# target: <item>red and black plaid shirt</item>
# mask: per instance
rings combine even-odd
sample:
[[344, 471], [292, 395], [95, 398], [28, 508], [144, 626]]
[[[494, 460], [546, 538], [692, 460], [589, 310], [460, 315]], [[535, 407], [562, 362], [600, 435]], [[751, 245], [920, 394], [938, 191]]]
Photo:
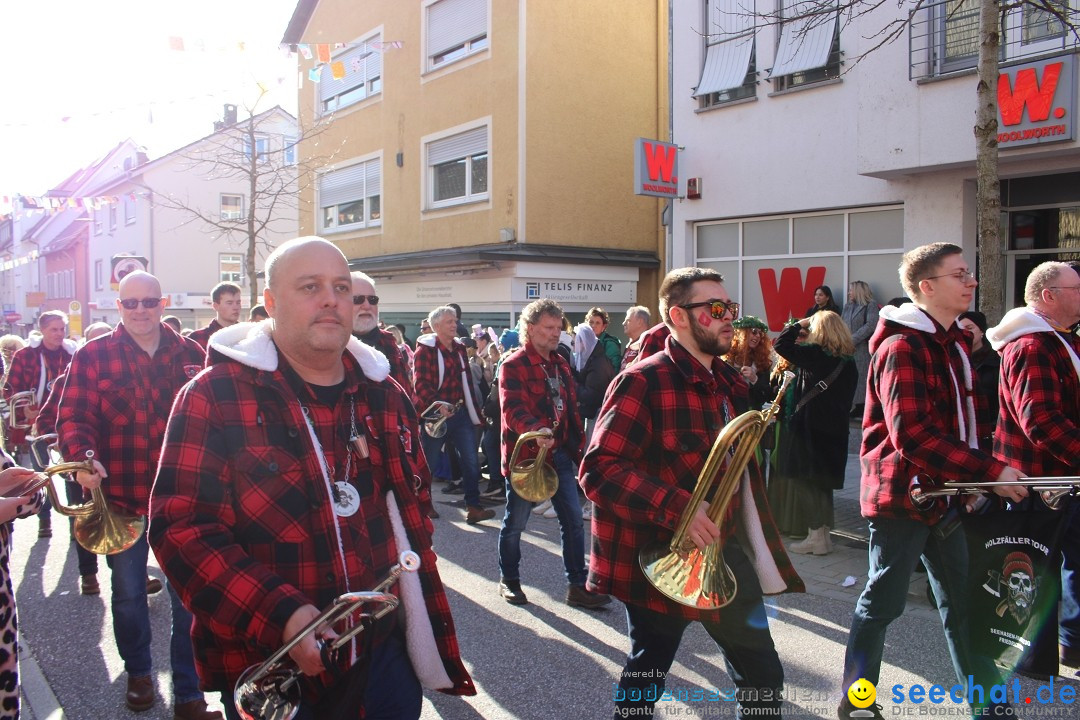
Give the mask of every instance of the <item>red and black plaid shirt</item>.
[[[734, 413], [734, 394], [741, 390], [745, 404], [746, 385], [738, 383], [739, 374], [715, 357], [710, 373], [671, 336], [662, 351], [635, 362], [617, 376], [609, 388], [581, 468], [581, 484], [587, 497], [595, 503], [588, 587], [594, 591], [613, 594], [626, 603], [693, 620], [716, 616], [717, 611], [703, 611], [678, 604], [661, 595], [645, 578], [639, 566], [638, 553], [643, 546], [655, 542], [669, 544], [686, 507], [717, 435]], [[771, 559], [789, 591], [802, 591], [804, 587], [787, 558], [769, 511], [763, 484], [755, 464], [750, 462], [751, 489]], [[735, 532], [731, 517], [740, 504], [736, 494], [720, 527], [725, 539]]]
[[[873, 354], [867, 381], [867, 401], [861, 450], [861, 508], [863, 517], [907, 518], [935, 525], [948, 507], [943, 501], [928, 512], [921, 512], [913, 506], [909, 494], [912, 479], [917, 476], [925, 483], [994, 480], [1006, 466], [980, 450], [970, 447], [959, 433], [956, 391], [949, 372], [951, 366], [962, 396], [971, 395], [965, 388], [965, 369], [957, 343], [970, 350], [970, 338], [954, 323], [948, 331], [924, 312], [925, 317], [934, 323], [935, 333], [930, 333], [881, 318], [869, 347]], [[970, 386], [975, 387], [974, 371], [969, 369]], [[894, 335], [899, 336], [878, 350], [885, 340]]]
[[[72, 357], [63, 346], [55, 350], [48, 350], [40, 343], [37, 347], [26, 346], [17, 351], [13, 357], [11, 368], [4, 391], [4, 397], [9, 398], [17, 392], [32, 391], [36, 393], [41, 385], [42, 357], [45, 361], [45, 388], [35, 404], [39, 406], [45, 402], [56, 379], [65, 372]], [[26, 431], [21, 429], [11, 429], [8, 441], [11, 447], [23, 442], [26, 436]]]
[[[451, 615], [431, 544], [432, 525], [424, 513], [414, 478], [427, 473], [414, 409], [397, 385], [367, 379], [351, 353], [342, 355], [347, 374], [336, 407], [319, 406], [304, 386], [297, 395], [295, 376], [279, 353], [277, 371], [259, 370], [212, 351], [211, 367], [183, 389], [176, 399], [153, 490], [149, 539], [161, 566], [194, 616], [192, 632], [197, 667], [204, 689], [229, 692], [245, 667], [261, 662], [282, 644], [285, 622], [305, 603], [322, 608], [346, 590], [369, 590], [386, 575], [396, 549], [387, 518], [385, 491], [393, 491], [412, 549], [422, 557], [419, 577], [436, 644], [453, 687], [450, 694], [476, 694], [462, 662]], [[361, 510], [347, 519], [335, 515], [333, 493], [327, 488], [301, 403], [306, 401], [327, 461], [336, 479], [343, 478], [353, 420], [366, 441], [369, 459], [353, 449], [350, 482], [361, 496]]]
[[223, 327], [215, 317], [207, 327], [193, 331], [186, 337], [198, 343], [205, 351], [208, 346], [210, 336], [212, 335]]
[[[414, 356], [414, 371], [416, 406], [421, 413], [436, 400], [453, 404], [464, 403], [464, 395], [462, 373], [466, 373], [466, 378], [471, 377], [466, 348], [459, 338], [454, 339], [453, 349], [448, 351], [436, 337], [433, 347], [418, 341]], [[470, 388], [473, 392], [473, 405], [478, 411], [482, 406], [478, 393], [475, 388]], [[462, 405], [458, 411], [467, 412], [466, 406]], [[440, 384], [440, 365], [442, 370], [442, 379]]]
[[[576, 464], [581, 458], [584, 433], [580, 416], [577, 410], [577, 397], [573, 378], [565, 358], [553, 351], [547, 361], [528, 343], [503, 357], [498, 370], [498, 385], [501, 416], [502, 469], [504, 476], [509, 476], [509, 464], [513, 449], [520, 434], [545, 427], [554, 430], [555, 448], [562, 449]], [[548, 378], [560, 380], [561, 413], [557, 408], [548, 386]], [[536, 456], [537, 446], [531, 443], [521, 448], [520, 459], [529, 459]]]
[[60, 404], [56, 423], [61, 453], [67, 462], [85, 461], [87, 451], [92, 451], [109, 474], [102, 482], [102, 489], [111, 506], [131, 513], [146, 514], [151, 485], [172, 404], [179, 389], [202, 369], [205, 353], [198, 344], [178, 334], [162, 322], [160, 344], [153, 358], [137, 345], [120, 323], [111, 333], [92, 340], [79, 349], [72, 359]]
[[408, 366], [404, 353], [397, 343], [393, 334], [376, 326], [373, 330], [358, 338], [363, 342], [381, 352], [387, 359], [390, 365], [390, 376], [405, 390], [408, 397], [413, 400], [414, 391]]
[[34, 436], [55, 433], [56, 417], [67, 376], [66, 367], [64, 372], [59, 375], [52, 383], [52, 387], [45, 402], [40, 408], [34, 426]]
[[1080, 380], [1062, 338], [1080, 355], [1080, 341], [1071, 333], [1034, 332], [1011, 341], [1001, 349], [1002, 359], [999, 390], [1000, 410], [994, 441], [994, 457], [1029, 476], [1050, 476], [1075, 475], [1080, 453]]

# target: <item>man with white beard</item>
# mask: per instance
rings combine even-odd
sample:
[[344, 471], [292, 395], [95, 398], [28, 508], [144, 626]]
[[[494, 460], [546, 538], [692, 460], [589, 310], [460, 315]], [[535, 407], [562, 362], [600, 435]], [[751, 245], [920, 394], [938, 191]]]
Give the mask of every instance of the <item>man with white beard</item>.
[[382, 352], [387, 358], [390, 364], [390, 375], [406, 392], [410, 399], [414, 399], [412, 383], [409, 378], [407, 363], [392, 333], [379, 327], [379, 298], [376, 294], [374, 280], [363, 272], [354, 271], [350, 274], [352, 279], [353, 307], [353, 335], [362, 342]]

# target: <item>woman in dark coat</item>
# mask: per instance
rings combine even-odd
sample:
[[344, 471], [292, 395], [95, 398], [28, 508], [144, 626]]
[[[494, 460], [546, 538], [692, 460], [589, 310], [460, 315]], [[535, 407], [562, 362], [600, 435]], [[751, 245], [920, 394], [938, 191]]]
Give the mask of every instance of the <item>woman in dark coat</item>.
[[993, 448], [993, 434], [996, 426], [999, 409], [998, 388], [1001, 359], [985, 339], [988, 323], [984, 313], [977, 311], [966, 311], [958, 317], [957, 324], [972, 336], [972, 347], [971, 362], [976, 374], [978, 401], [977, 406], [978, 412], [977, 419], [980, 431], [978, 441], [980, 449], [990, 453]]
[[[857, 372], [853, 357], [854, 345], [846, 323], [834, 311], [822, 311], [786, 327], [773, 344], [777, 354], [791, 361], [797, 369], [794, 400], [796, 405], [788, 422], [785, 473], [799, 487], [804, 500], [809, 530], [806, 540], [789, 546], [791, 551], [803, 554], [826, 555], [830, 550], [829, 534], [833, 512], [833, 490], [843, 487], [848, 450], [848, 415], [857, 381]], [[796, 342], [801, 328], [809, 328], [809, 334], [803, 344]]]
[[823, 285], [815, 288], [814, 295], [814, 300], [815, 304], [809, 307], [806, 312], [804, 317], [808, 318], [821, 311], [828, 310], [840, 314], [840, 308], [835, 302], [831, 288], [828, 286]]

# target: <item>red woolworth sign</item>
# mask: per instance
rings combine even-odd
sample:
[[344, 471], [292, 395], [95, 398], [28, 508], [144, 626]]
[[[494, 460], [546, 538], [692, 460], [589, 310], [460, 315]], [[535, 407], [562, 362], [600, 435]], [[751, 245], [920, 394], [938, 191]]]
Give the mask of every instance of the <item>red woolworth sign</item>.
[[678, 145], [642, 138], [638, 138], [635, 143], [634, 184], [634, 192], [638, 195], [665, 197], [678, 197]]
[[814, 289], [825, 284], [826, 267], [821, 266], [808, 267], [805, 281], [802, 277], [800, 269], [796, 267], [783, 268], [778, 282], [774, 268], [763, 268], [758, 270], [760, 284], [766, 315], [767, 324], [772, 332], [781, 331], [789, 318], [801, 319], [807, 308], [814, 305]]
[[1005, 148], [1071, 140], [1074, 136], [1075, 90], [1075, 55], [1069, 55], [1008, 68], [999, 75], [998, 98], [1000, 131], [998, 135], [998, 147]]

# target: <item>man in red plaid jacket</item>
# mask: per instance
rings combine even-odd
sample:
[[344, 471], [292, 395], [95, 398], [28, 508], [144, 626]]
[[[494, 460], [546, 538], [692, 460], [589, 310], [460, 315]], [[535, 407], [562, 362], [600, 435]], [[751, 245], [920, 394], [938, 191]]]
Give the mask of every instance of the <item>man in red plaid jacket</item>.
[[459, 695], [476, 693], [460, 658], [449, 605], [436, 566], [420, 479], [426, 475], [414, 409], [398, 385], [389, 381], [386, 358], [352, 337], [352, 286], [346, 259], [334, 245], [319, 238], [301, 238], [282, 245], [267, 258], [264, 300], [272, 320], [226, 328], [211, 339], [209, 368], [181, 391], [175, 403], [151, 501], [150, 540], [161, 563], [196, 618], [192, 631], [202, 685], [228, 696], [245, 668], [264, 661], [344, 592], [372, 590], [386, 578], [401, 553], [411, 549], [420, 555], [420, 571], [405, 574], [391, 588], [403, 605], [375, 623], [340, 654], [339, 665], [357, 659], [345, 679], [334, 684], [314, 635], [306, 636], [288, 653], [306, 677], [300, 717], [330, 717], [331, 707], [348, 712], [341, 717], [363, 717], [365, 707], [378, 717], [419, 717], [422, 685]]
[[[847, 689], [860, 678], [878, 684], [886, 629], [904, 611], [908, 586], [916, 564], [922, 559], [935, 597], [939, 599], [946, 639], [960, 686], [967, 688], [969, 673], [985, 689], [998, 682], [998, 673], [987, 659], [969, 652], [967, 621], [967, 549], [963, 532], [951, 532], [950, 523], [941, 523], [948, 509], [944, 500], [925, 510], [916, 509], [909, 492], [914, 484], [926, 488], [950, 481], [1016, 480], [1021, 473], [979, 450], [974, 387], [975, 377], [970, 360], [970, 339], [955, 322], [958, 315], [969, 308], [977, 284], [959, 246], [936, 242], [905, 253], [899, 271], [904, 290], [914, 302], [881, 309], [878, 326], [870, 342], [872, 356], [867, 385], [867, 402], [861, 453], [861, 507], [870, 527], [869, 578], [855, 609], [847, 646], [839, 718], [866, 717], [847, 700]], [[1001, 487], [994, 491], [1014, 501], [1027, 494], [1022, 487]], [[986, 707], [989, 715], [1006, 708]], [[880, 718], [879, 705], [870, 708]]]
[[[594, 507], [589, 589], [613, 594], [625, 603], [631, 646], [615, 697], [618, 716], [651, 714], [655, 700], [664, 693], [664, 681], [689, 622], [700, 621], [725, 655], [743, 712], [779, 717], [784, 673], [769, 630], [762, 595], [805, 590], [787, 556], [768, 509], [764, 486], [756, 467], [751, 465], [719, 526], [707, 517], [705, 504], [699, 507], [688, 525], [688, 538], [700, 549], [722, 541], [724, 561], [733, 571], [738, 588], [732, 603], [718, 610], [703, 610], [670, 601], [651, 585], [639, 567], [638, 550], [653, 543], [670, 544], [714, 441], [724, 425], [734, 417], [736, 401], [744, 402], [749, 390], [740, 375], [719, 358], [729, 350], [739, 304], [730, 302], [719, 272], [699, 267], [671, 270], [660, 288], [659, 310], [671, 333], [659, 352], [637, 360], [614, 379], [598, 416], [596, 428], [581, 468], [581, 483]], [[752, 546], [744, 549], [735, 534], [737, 528]]]
[[[994, 456], [1003, 462], [1013, 465], [1029, 476], [1075, 476], [1080, 452], [1080, 342], [1070, 330], [1080, 319], [1080, 278], [1072, 267], [1062, 262], [1045, 262], [1033, 269], [1026, 282], [1025, 299], [1028, 306], [1011, 310], [998, 325], [987, 332], [992, 348], [1002, 354], [999, 394], [999, 418], [994, 440]], [[1062, 547], [1062, 608], [1059, 623], [1059, 638], [1062, 662], [1073, 667], [1080, 665], [1080, 611], [1076, 602], [1080, 597], [1080, 504], [1074, 500], [1068, 504]]]
[[[78, 472], [75, 479], [86, 489], [100, 486], [112, 510], [146, 516], [150, 489], [172, 403], [179, 388], [202, 369], [204, 350], [162, 322], [162, 292], [157, 278], [145, 272], [134, 272], [121, 280], [117, 305], [121, 321], [112, 332], [92, 340], [77, 351], [71, 363], [59, 407], [56, 425], [61, 453], [67, 461], [92, 460], [96, 473]], [[129, 549], [106, 557], [111, 570], [114, 639], [128, 674], [126, 703], [134, 712], [149, 709], [155, 702], [151, 657], [151, 634], [147, 595], [147, 542], [144, 535]], [[173, 616], [171, 650], [176, 718], [220, 718], [220, 714], [208, 712], [195, 674], [190, 637], [191, 615], [181, 606], [174, 587], [169, 585]]]
[[[47, 399], [53, 384], [66, 370], [77, 347], [74, 341], [66, 338], [67, 316], [61, 310], [43, 312], [38, 319], [39, 336], [31, 336], [27, 345], [14, 354], [3, 396], [9, 400], [14, 394], [27, 391], [33, 393], [33, 403], [25, 410], [25, 419], [32, 424], [41, 407]], [[19, 446], [18, 458], [24, 467], [31, 467], [32, 459], [25, 444], [26, 431], [22, 429], [10, 429], [7, 441], [12, 454], [16, 454], [16, 447]], [[51, 537], [51, 518], [50, 505], [47, 501], [38, 515], [39, 525], [39, 537]], [[35, 469], [42, 470], [34, 464]]]
[[353, 324], [353, 335], [364, 343], [384, 354], [390, 365], [390, 377], [404, 389], [409, 398], [413, 400], [413, 386], [409, 373], [405, 357], [393, 334], [379, 326], [379, 299], [377, 295], [374, 280], [364, 273], [354, 270], [351, 274], [353, 293], [352, 297], [354, 317]]

